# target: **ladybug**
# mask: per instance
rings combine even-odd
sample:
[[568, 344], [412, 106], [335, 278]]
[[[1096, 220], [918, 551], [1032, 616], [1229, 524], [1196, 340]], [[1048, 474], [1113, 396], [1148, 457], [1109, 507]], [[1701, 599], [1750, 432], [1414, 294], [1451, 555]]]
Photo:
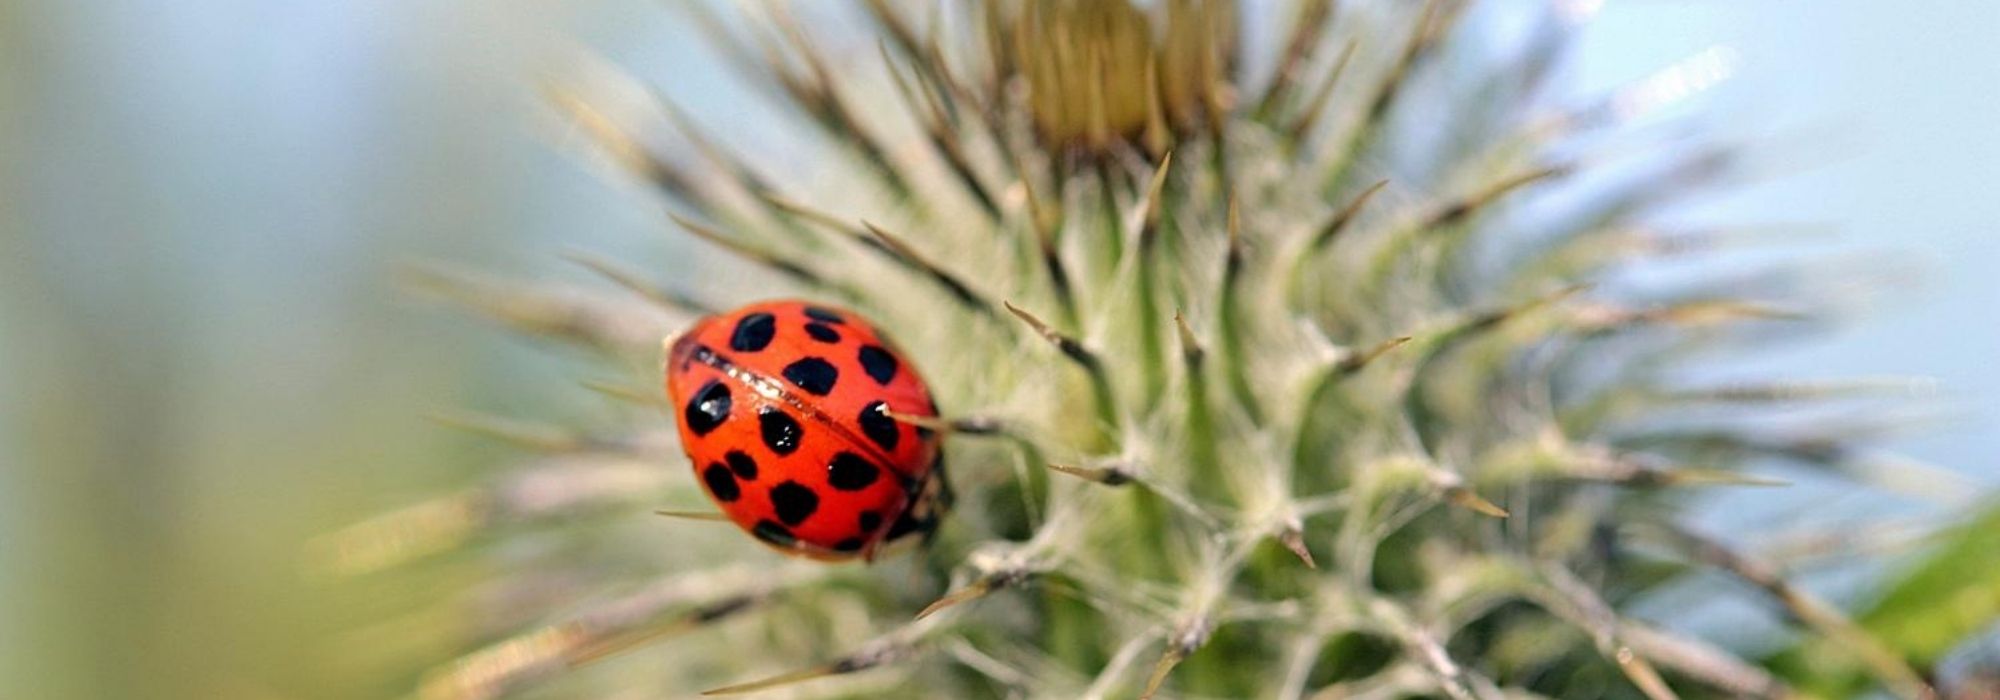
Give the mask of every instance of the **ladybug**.
[[924, 380], [874, 326], [851, 311], [794, 300], [760, 302], [702, 319], [667, 345], [664, 369], [666, 390], [678, 421], [681, 444], [706, 492], [729, 519], [761, 541], [785, 553], [832, 561], [861, 557], [872, 562], [878, 547], [916, 533], [927, 539], [935, 529], [942, 504], [949, 498], [941, 467], [939, 442], [932, 430], [898, 421], [890, 413], [927, 417], [939, 415]]

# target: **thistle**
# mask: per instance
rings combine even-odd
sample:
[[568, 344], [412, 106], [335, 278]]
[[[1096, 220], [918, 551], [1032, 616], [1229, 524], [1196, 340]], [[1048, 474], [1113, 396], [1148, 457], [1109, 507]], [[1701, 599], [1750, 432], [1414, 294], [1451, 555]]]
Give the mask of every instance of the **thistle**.
[[[687, 4], [719, 51], [826, 144], [808, 165], [739, 159], [660, 95], [648, 121], [617, 118], [601, 76], [551, 87], [551, 101], [622, 181], [645, 185], [707, 264], [748, 263], [743, 275], [661, 281], [636, 262], [577, 256], [610, 284], [582, 290], [518, 284], [445, 269], [418, 273], [419, 286], [531, 334], [569, 341], [614, 361], [589, 387], [632, 409], [627, 423], [570, 429], [468, 414], [452, 422], [517, 443], [531, 455], [481, 483], [329, 535], [314, 561], [345, 576], [439, 560], [477, 573], [456, 604], [473, 616], [410, 656], [446, 658], [417, 681], [423, 698], [497, 698], [537, 688], [591, 696], [780, 693], [803, 697], [1793, 697], [1792, 682], [1738, 648], [1633, 617], [1633, 601], [1700, 571], [1735, 578], [1877, 688], [1902, 698], [1931, 695], [1926, 675], [1831, 605], [1789, 582], [1775, 563], [1685, 524], [1688, 490], [1771, 486], [1750, 468], [1776, 460], [1863, 480], [1876, 469], [1850, 447], [1851, 427], [1774, 428], [1762, 412], [1866, 393], [1873, 385], [1689, 385], [1678, 371], [1719, 351], [1811, 331], [1817, 311], [1787, 290], [1710, 281], [1663, 292], [1625, 283], [1635, 271], [1711, 260], [1754, 235], [1672, 227], [1661, 212], [1734, 176], [1735, 150], [1696, 138], [1660, 140], [1622, 128], [1719, 77], [1728, 57], [1708, 52], [1596, 100], [1552, 105], [1545, 83], [1581, 10], [1532, 10], [1526, 41], [1500, 48], [1480, 34], [1471, 2], [1297, 2], [1272, 35], [1251, 31], [1230, 1], [1014, 0], [919, 13], [881, 0], [858, 4], [879, 31], [878, 51], [834, 53], [782, 3], [768, 3], [745, 30]], [[711, 510], [677, 450], [657, 371], [662, 340], [714, 309], [784, 295], [854, 307], [889, 332], [931, 380], [943, 417], [911, 420], [944, 434], [957, 500], [933, 541], [867, 567], [785, 559], [706, 519]], [[690, 146], [696, 158], [668, 158], [648, 147], [647, 128]]]

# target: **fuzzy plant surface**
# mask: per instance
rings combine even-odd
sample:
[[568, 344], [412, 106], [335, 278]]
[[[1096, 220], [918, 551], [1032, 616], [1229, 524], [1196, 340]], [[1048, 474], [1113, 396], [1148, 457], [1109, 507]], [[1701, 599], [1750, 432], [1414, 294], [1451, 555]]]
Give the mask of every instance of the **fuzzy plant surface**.
[[[701, 692], [779, 697], [1204, 698], [1798, 697], [1796, 678], [1735, 640], [1699, 637], [1633, 614], [1634, 601], [1697, 576], [1732, 580], [1705, 590], [1775, 612], [1823, 662], [1854, 671], [1856, 688], [1903, 698], [1933, 695], [1927, 674], [1836, 607], [1788, 581], [1783, 565], [1687, 524], [1694, 490], [1771, 486], [1751, 470], [1780, 462], [1865, 484], [1870, 474], [1854, 424], [1764, 421], [1766, 414], [1867, 390], [1867, 384], [1691, 383], [1686, 368], [1821, 327], [1790, 272], [1743, 277], [1719, 264], [1750, 232], [1676, 225], [1678, 203], [1738, 179], [1736, 150], [1655, 112], [1718, 79], [1728, 57], [1710, 51], [1596, 98], [1562, 99], [1550, 83], [1589, 4], [1305, 0], [1251, 11], [1224, 0], [1043, 0], [910, 4], [871, 0], [839, 8], [765, 3], [743, 11], [677, 4], [742, 78], [818, 145], [784, 160], [748, 158], [724, 146], [664, 95], [605, 89], [603, 75], [555, 83], [549, 101], [615, 183], [634, 186], [634, 207], [659, 205], [697, 274], [662, 276], [652, 262], [578, 255], [606, 284], [544, 287], [442, 268], [417, 273], [417, 286], [532, 335], [570, 342], [607, 361], [588, 385], [622, 405], [620, 423], [557, 427], [471, 414], [455, 420], [526, 449], [480, 482], [328, 535], [314, 561], [356, 579], [424, 566], [453, 602], [367, 631], [357, 642], [410, 667], [397, 679], [419, 698], [682, 697]], [[676, 411], [661, 392], [662, 345], [703, 315], [781, 296], [854, 309], [883, 329], [930, 381], [955, 498], [935, 538], [862, 565], [786, 558], [721, 522], [673, 440]], [[868, 37], [802, 19], [831, 11], [868, 19]]]

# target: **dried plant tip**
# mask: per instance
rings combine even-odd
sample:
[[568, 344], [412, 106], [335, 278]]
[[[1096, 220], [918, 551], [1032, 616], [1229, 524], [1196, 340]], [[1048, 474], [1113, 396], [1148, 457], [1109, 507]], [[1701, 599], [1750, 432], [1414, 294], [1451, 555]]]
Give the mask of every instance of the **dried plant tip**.
[[1232, 189], [1227, 196], [1225, 218], [1228, 263], [1231, 270], [1240, 267], [1243, 249], [1241, 230], [1240, 200]]
[[1588, 305], [1577, 310], [1576, 322], [1587, 329], [1599, 331], [1614, 330], [1633, 326], [1656, 324], [1691, 327], [1716, 325], [1744, 321], [1803, 321], [1812, 319], [1812, 315], [1799, 310], [1740, 300], [1722, 299], [1684, 302], [1660, 307], [1633, 309], [1604, 305]]
[[846, 672], [833, 665], [826, 665], [792, 672], [750, 682], [711, 689], [701, 692], [702, 696], [720, 696], [744, 694], [840, 674]]
[[1352, 223], [1369, 201], [1389, 184], [1389, 180], [1385, 179], [1377, 182], [1360, 193], [1316, 231], [1309, 245], [1309, 251], [1321, 251]]
[[982, 597], [992, 592], [993, 588], [990, 582], [983, 578], [967, 586], [950, 592], [931, 603], [917, 613], [914, 619], [921, 620], [946, 608]]
[[621, 167], [678, 196], [689, 198], [693, 191], [690, 178], [653, 156], [633, 138], [580, 96], [566, 88], [550, 84], [543, 86], [546, 98], [560, 110], [600, 148]]
[[1181, 312], [1176, 311], [1173, 318], [1176, 324], [1181, 345], [1183, 358], [1186, 365], [1192, 368], [1201, 366], [1206, 352]]
[[663, 510], [652, 511], [657, 515], [670, 518], [701, 521], [722, 522], [729, 522], [729, 517], [719, 512], [709, 511]]
[[870, 16], [894, 42], [898, 49], [912, 57], [922, 55], [916, 32], [904, 18], [894, 10], [886, 0], [864, 0], [864, 6]]
[[1351, 354], [1343, 358], [1335, 364], [1335, 372], [1340, 375], [1350, 375], [1358, 372], [1389, 352], [1406, 344], [1412, 340], [1412, 336], [1401, 336], [1380, 343], [1365, 351]]
[[[875, 136], [864, 129], [854, 113], [841, 98], [835, 80], [838, 73], [832, 70], [786, 7], [779, 3], [765, 3], [767, 15], [806, 66], [808, 75], [800, 76], [793, 72], [778, 46], [766, 46], [766, 67], [798, 105], [803, 109], [838, 143], [848, 146], [891, 189], [902, 197], [910, 198], [912, 189], [902, 170], [890, 159], [886, 148]], [[921, 204], [913, 198], [911, 204]]]
[[829, 664], [778, 675], [755, 681], [702, 691], [703, 696], [739, 695], [826, 677], [855, 673], [908, 657], [915, 650], [900, 641], [883, 642], [879, 641], [858, 652]]
[[920, 68], [914, 78], [906, 77], [901, 66], [891, 55], [886, 42], [878, 42], [879, 53], [897, 91], [903, 99], [913, 120], [919, 124], [936, 152], [968, 195], [993, 222], [1001, 221], [1003, 216], [998, 204], [968, 159], [959, 138], [949, 110]]
[[624, 402], [645, 406], [664, 407], [668, 405], [664, 393], [654, 389], [645, 389], [637, 388], [618, 380], [589, 379], [579, 382], [583, 387], [596, 393]]
[[973, 435], [991, 435], [1004, 434], [1006, 430], [1005, 426], [998, 418], [972, 416], [949, 419], [945, 418], [904, 413], [883, 409], [886, 414], [894, 421], [942, 433], [953, 433]]
[[1111, 486], [1120, 486], [1133, 482], [1133, 474], [1119, 466], [1091, 467], [1079, 466], [1054, 463], [1048, 463], [1048, 467], [1053, 470], [1089, 481]]
[[1723, 470], [1707, 469], [1682, 468], [1655, 472], [1654, 481], [1662, 486], [1697, 486], [1708, 485], [1762, 487], [1787, 487], [1792, 485], [1790, 481]]
[[541, 424], [470, 412], [452, 412], [430, 415], [430, 419], [443, 425], [497, 438], [523, 447], [546, 452], [569, 452], [584, 448], [592, 442], [577, 433], [557, 426]]
[[1146, 241], [1157, 236], [1158, 223], [1163, 209], [1163, 193], [1166, 181], [1172, 165], [1173, 153], [1169, 151], [1164, 154], [1160, 163], [1155, 169], [1148, 186], [1143, 207], [1144, 215], [1141, 240]]
[[1420, 228], [1427, 229], [1443, 228], [1461, 222], [1473, 214], [1497, 201], [1506, 195], [1536, 183], [1562, 177], [1573, 171], [1576, 167], [1566, 164], [1556, 164], [1536, 168], [1501, 179], [1461, 199], [1449, 203], [1437, 210]]
[[636, 272], [605, 257], [586, 253], [576, 252], [563, 255], [565, 259], [585, 267], [660, 307], [664, 310], [702, 315], [714, 314], [715, 310], [683, 294], [667, 290], [645, 280]]
[[899, 262], [908, 262], [896, 256], [896, 251], [888, 247], [861, 226], [857, 226], [842, 218], [791, 199], [772, 194], [764, 194], [762, 200], [784, 213], [802, 218], [809, 222], [831, 230], [869, 249], [882, 253]]
[[672, 617], [612, 633], [601, 634], [579, 646], [571, 656], [570, 666], [579, 666], [597, 661], [609, 656], [659, 638], [688, 632], [725, 619], [756, 606], [767, 598], [768, 592], [760, 591], [747, 594], [727, 596], [720, 600], [701, 605]]
[[676, 130], [714, 166], [731, 177], [739, 188], [756, 196], [763, 196], [775, 190], [771, 184], [740, 159], [733, 156], [704, 132], [676, 105], [664, 95], [652, 90], [650, 95]]
[[1274, 535], [1274, 539], [1300, 559], [1308, 568], [1317, 569], [1316, 561], [1306, 545], [1302, 524], [1294, 520], [1281, 526]]
[[430, 675], [421, 684], [417, 695], [425, 700], [482, 700], [501, 696], [512, 686], [556, 673], [568, 666], [564, 660], [581, 642], [583, 631], [568, 624], [544, 628], [506, 641], [458, 660], [444, 671]]
[[1465, 332], [1478, 332], [1486, 330], [1505, 322], [1581, 294], [1592, 287], [1588, 284], [1574, 284], [1512, 306], [1476, 315], [1462, 327]]
[[1489, 501], [1464, 486], [1452, 486], [1444, 489], [1443, 494], [1446, 500], [1453, 504], [1484, 515], [1495, 518], [1505, 518], [1510, 517], [1508, 511]]
[[452, 549], [477, 533], [491, 518], [493, 506], [489, 498], [475, 491], [467, 491], [395, 510], [316, 538], [308, 544], [303, 564], [306, 571], [337, 576], [356, 576], [384, 570], [427, 556]]
[[863, 225], [873, 237], [897, 255], [925, 273], [945, 288], [962, 304], [980, 313], [991, 315], [993, 310], [989, 301], [973, 290], [958, 276], [944, 269], [921, 254], [900, 238], [871, 223], [864, 221]]
[[1332, 17], [1334, 3], [1330, 0], [1304, 0], [1288, 25], [1290, 31], [1270, 80], [1254, 111], [1259, 119], [1269, 118], [1299, 80], [1309, 59], [1326, 36], [1328, 20]]
[[1178, 647], [1169, 647], [1155, 665], [1140, 696], [1140, 700], [1151, 700], [1157, 693], [1172, 670], [1185, 659], [1185, 654], [1181, 652]]
[[[1217, 316], [1219, 343], [1227, 359], [1225, 377], [1231, 394], [1235, 396], [1238, 407], [1252, 424], [1262, 424], [1264, 420], [1261, 395], [1251, 384], [1249, 352], [1246, 343], [1250, 331], [1244, 318], [1249, 312], [1242, 298], [1242, 280], [1246, 259], [1242, 238], [1239, 199], [1234, 189], [1227, 191], [1226, 215], [1227, 243]], [[1295, 268], [1292, 273], [1295, 278], [1299, 271]]]
[[1939, 388], [1937, 380], [1909, 377], [1865, 377], [1834, 381], [1807, 381], [1751, 383], [1674, 390], [1668, 395], [1669, 400], [1684, 401], [1742, 403], [1773, 403], [1821, 401], [1883, 395], [1919, 398], [1934, 396]]
[[1791, 485], [1788, 481], [1725, 470], [1681, 467], [1669, 468], [1654, 465], [1637, 455], [1585, 458], [1577, 476], [1588, 479], [1598, 479], [1635, 488], [1650, 488], [1716, 486], [1783, 487]]
[[1167, 677], [1176, 666], [1205, 644], [1213, 630], [1212, 622], [1204, 616], [1182, 623], [1168, 642], [1168, 646], [1155, 666], [1140, 697], [1143, 700], [1149, 700], [1156, 695]]
[[525, 334], [557, 337], [600, 349], [615, 351], [642, 347], [657, 338], [658, 330], [648, 319], [630, 314], [631, 309], [601, 299], [566, 291], [505, 282], [484, 276], [434, 266], [414, 265], [404, 270], [405, 283], [414, 291], [454, 303], [468, 310], [511, 327]]
[[773, 252], [726, 235], [712, 228], [682, 216], [675, 214], [670, 217], [684, 229], [704, 240], [751, 262], [759, 264], [811, 286], [829, 286], [821, 276], [793, 261], [787, 260]]
[[956, 605], [983, 597], [993, 592], [1021, 585], [1027, 582], [1031, 577], [1031, 572], [1020, 568], [1010, 568], [985, 574], [963, 588], [950, 592], [928, 605], [916, 614], [915, 619], [922, 620], [937, 612]]
[[1286, 130], [1287, 135], [1295, 147], [1311, 135], [1330, 102], [1333, 91], [1359, 45], [1358, 39], [1349, 41], [1334, 65], [1323, 78], [1307, 101], [1306, 109], [1297, 116]]
[[1056, 346], [1061, 353], [1094, 374], [1101, 374], [1101, 366], [1096, 356], [1075, 339], [1056, 331], [1036, 316], [1008, 302], [1003, 302], [1004, 308], [1028, 325], [1033, 331]]

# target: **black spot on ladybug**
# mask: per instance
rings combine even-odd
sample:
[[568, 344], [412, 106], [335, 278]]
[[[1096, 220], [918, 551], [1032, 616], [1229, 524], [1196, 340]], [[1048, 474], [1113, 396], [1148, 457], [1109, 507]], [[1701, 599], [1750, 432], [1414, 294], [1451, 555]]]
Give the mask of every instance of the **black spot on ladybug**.
[[859, 528], [865, 533], [874, 533], [880, 526], [882, 522], [882, 518], [880, 514], [874, 511], [864, 511], [860, 513], [858, 521]]
[[832, 364], [821, 358], [815, 357], [806, 357], [787, 365], [781, 373], [785, 378], [809, 393], [819, 396], [825, 396], [831, 391], [838, 379], [838, 371]]
[[898, 370], [898, 362], [894, 356], [886, 350], [878, 346], [866, 345], [860, 348], [858, 358], [865, 372], [879, 384], [886, 386], [894, 377]]
[[836, 543], [833, 548], [837, 551], [848, 552], [858, 551], [863, 547], [864, 541], [859, 538], [849, 538]]
[[752, 457], [742, 451], [732, 450], [725, 455], [729, 468], [737, 477], [747, 481], [753, 481], [757, 478], [758, 472], [757, 464]]
[[762, 441], [774, 453], [781, 456], [790, 454], [797, 450], [801, 442], [802, 429], [798, 422], [782, 410], [767, 406], [759, 410], [760, 429]]
[[867, 405], [859, 414], [858, 421], [865, 436], [886, 451], [894, 451], [899, 441], [900, 428], [897, 422], [887, 414], [885, 402], [878, 400]]
[[812, 322], [804, 326], [806, 333], [815, 340], [824, 343], [837, 343], [840, 339], [840, 333], [831, 326], [818, 322]]
[[759, 312], [745, 316], [737, 322], [730, 340], [731, 349], [740, 352], [757, 352], [768, 346], [775, 335], [775, 318], [771, 313]]
[[712, 495], [717, 501], [725, 503], [735, 502], [741, 496], [739, 487], [728, 468], [719, 463], [712, 463], [702, 472], [703, 479]]
[[761, 520], [752, 528], [752, 534], [759, 539], [778, 546], [785, 547], [793, 546], [796, 542], [796, 538], [788, 529], [776, 522], [768, 520]]
[[698, 391], [685, 408], [684, 413], [684, 423], [696, 436], [704, 436], [720, 425], [730, 414], [732, 407], [732, 400], [728, 388], [719, 380], [711, 379]]
[[833, 324], [841, 324], [845, 323], [845, 319], [838, 313], [821, 307], [807, 306], [804, 310], [805, 315], [816, 321]]
[[835, 488], [844, 491], [856, 491], [866, 488], [875, 482], [881, 473], [879, 468], [858, 455], [844, 451], [836, 454], [830, 463], [828, 469], [828, 483]]
[[797, 526], [816, 512], [819, 502], [818, 496], [809, 488], [794, 481], [786, 481], [770, 489], [769, 497], [774, 510], [780, 521], [789, 526]]

